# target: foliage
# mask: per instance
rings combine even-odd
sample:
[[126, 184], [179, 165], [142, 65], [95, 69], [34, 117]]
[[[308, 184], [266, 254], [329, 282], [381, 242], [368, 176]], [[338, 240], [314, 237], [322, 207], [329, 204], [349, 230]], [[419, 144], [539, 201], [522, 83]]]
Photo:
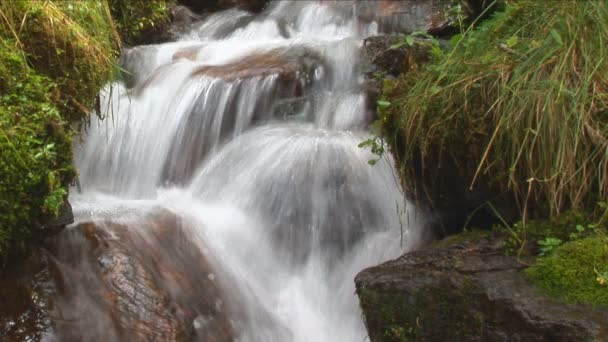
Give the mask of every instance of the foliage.
[[[59, 214], [67, 196], [67, 188], [75, 175], [72, 163], [72, 139], [97, 103], [99, 89], [116, 74], [117, 68], [114, 63], [120, 47], [120, 34], [111, 15], [111, 10], [107, 1], [4, 1], [0, 3], [0, 262], [11, 252], [23, 252], [32, 239], [41, 238], [48, 234], [44, 229], [46, 223]], [[128, 2], [130, 6], [137, 6], [137, 12], [128, 12], [134, 15], [141, 12], [142, 17], [135, 19], [126, 15], [118, 19], [143, 22], [143, 29], [152, 21], [160, 20], [160, 7], [167, 9], [164, 2]], [[118, 27], [122, 29], [135, 29], [119, 21]], [[135, 35], [139, 32], [120, 32], [126, 36]], [[146, 17], [150, 12], [153, 18]]]
[[25, 241], [29, 239], [35, 227], [40, 227], [45, 220], [58, 214], [58, 210], [66, 195], [65, 186], [73, 177], [71, 150], [71, 135], [65, 133], [65, 121], [58, 109], [51, 101], [51, 95], [55, 86], [48, 78], [37, 74], [28, 67], [22, 54], [16, 49], [13, 40], [0, 40], [0, 82], [0, 158], [0, 234], [0, 257], [7, 253], [9, 247], [23, 249]]
[[527, 275], [541, 288], [551, 295], [569, 302], [583, 302], [595, 305], [608, 306], [608, 289], [605, 285], [608, 272], [608, 240], [604, 234], [599, 234], [590, 237], [566, 243], [556, 249], [550, 255], [538, 258], [535, 264], [526, 270]]
[[122, 34], [122, 38], [125, 43], [131, 45], [141, 43], [146, 34], [158, 30], [168, 23], [169, 19], [169, 7], [167, 1], [163, 0], [131, 0], [127, 1], [121, 0], [108, 0], [112, 16], [116, 21], [119, 30]]
[[[384, 124], [384, 133], [402, 166], [403, 180], [408, 188], [415, 189], [421, 179], [432, 182], [443, 169], [437, 166], [446, 160], [456, 161], [458, 171], [467, 176], [471, 189], [483, 182], [496, 193], [511, 193], [523, 218], [532, 217], [554, 216], [568, 209], [593, 210], [597, 202], [608, 195], [608, 143], [606, 136], [608, 124], [608, 3], [604, 1], [562, 1], [558, 2], [508, 1], [505, 10], [475, 29], [453, 39], [454, 50], [438, 58], [424, 70], [414, 71], [385, 84], [384, 94], [391, 105], [379, 118]], [[422, 175], [415, 170], [416, 165], [422, 165]]]
[[71, 1], [19, 1], [15, 2], [3, 2], [0, 7], [4, 19], [0, 32], [3, 37], [15, 39], [18, 49], [22, 50], [28, 62], [38, 73], [48, 76], [57, 86], [54, 90], [53, 99], [64, 117], [72, 121], [78, 121], [87, 117], [95, 102], [100, 87], [111, 78], [114, 71], [113, 62], [117, 54], [116, 33], [105, 2]]
[[543, 256], [550, 254], [559, 246], [562, 244], [562, 240], [552, 237], [548, 237], [546, 238], [537, 242], [540, 246], [540, 255]]

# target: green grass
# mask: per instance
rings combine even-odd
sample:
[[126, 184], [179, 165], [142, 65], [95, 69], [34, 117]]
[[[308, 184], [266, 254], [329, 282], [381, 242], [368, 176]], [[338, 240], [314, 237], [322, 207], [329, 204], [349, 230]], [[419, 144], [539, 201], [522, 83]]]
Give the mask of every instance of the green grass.
[[[380, 112], [385, 134], [397, 155], [405, 184], [410, 190], [422, 187], [432, 187], [431, 181], [441, 176], [441, 165], [450, 160], [467, 181], [467, 188], [487, 187], [494, 193], [508, 193], [523, 218], [553, 216], [569, 209], [591, 211], [608, 195], [608, 48], [608, 1], [525, 1], [507, 1], [505, 10], [464, 35], [452, 40], [455, 48], [429, 65], [425, 70], [415, 71], [385, 85], [385, 97], [392, 105]], [[414, 168], [421, 165], [421, 173]]]
[[526, 270], [527, 275], [541, 288], [550, 295], [568, 302], [579, 303], [587, 303], [598, 306], [608, 306], [608, 286], [602, 285], [598, 279], [601, 274], [608, 274], [608, 240], [604, 234], [579, 240], [569, 242], [557, 248], [551, 255], [538, 258], [535, 264]]

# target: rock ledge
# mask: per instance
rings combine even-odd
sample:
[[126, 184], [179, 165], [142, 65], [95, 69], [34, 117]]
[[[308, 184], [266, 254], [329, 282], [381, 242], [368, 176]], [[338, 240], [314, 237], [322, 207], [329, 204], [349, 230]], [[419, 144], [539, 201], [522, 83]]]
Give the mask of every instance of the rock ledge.
[[525, 264], [504, 253], [504, 247], [495, 237], [483, 236], [450, 243], [439, 243], [427, 249], [406, 254], [395, 260], [365, 270], [358, 274], [355, 280], [358, 294], [371, 341], [581, 341], [608, 341], [608, 309], [593, 308], [589, 306], [564, 304], [546, 297], [530, 284], [521, 271], [526, 268]]

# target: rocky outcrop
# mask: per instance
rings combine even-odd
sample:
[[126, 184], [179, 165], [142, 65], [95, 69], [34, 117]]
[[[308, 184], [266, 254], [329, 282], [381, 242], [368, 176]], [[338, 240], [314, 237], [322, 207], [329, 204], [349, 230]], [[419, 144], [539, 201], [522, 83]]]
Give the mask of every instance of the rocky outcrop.
[[137, 223], [125, 225], [107, 222], [81, 224], [64, 232], [51, 242], [51, 249], [57, 269], [55, 276], [58, 290], [54, 299], [56, 316], [54, 320], [56, 335], [62, 340], [142, 340], [182, 341], [199, 340], [230, 341], [234, 337], [232, 326], [228, 318], [229, 309], [224, 304], [223, 295], [218, 284], [218, 276], [212, 268], [208, 258], [193, 241], [176, 216], [166, 212], [162, 212]]
[[372, 111], [375, 111], [375, 104], [382, 94], [383, 79], [388, 78], [394, 78], [400, 75], [420, 67], [430, 60], [430, 55], [431, 43], [423, 39], [411, 39], [412, 44], [408, 44], [403, 36], [391, 35], [385, 36], [375, 36], [365, 39], [363, 44], [362, 53], [365, 64], [367, 80], [366, 86], [370, 99], [369, 104], [374, 108], [368, 108]]
[[565, 304], [548, 298], [531, 285], [522, 272], [526, 265], [512, 256], [507, 256], [499, 239], [487, 235], [455, 238], [442, 242], [428, 249], [410, 253], [390, 262], [362, 271], [355, 279], [358, 294], [371, 341], [603, 341], [608, 340], [608, 309]]
[[363, 46], [363, 52], [366, 59], [371, 66], [370, 72], [380, 72], [395, 77], [407, 72], [420, 66], [429, 61], [431, 44], [427, 41], [423, 39], [412, 39], [409, 45], [403, 36], [388, 36], [376, 36], [365, 39]]
[[[289, 104], [298, 109], [302, 106], [298, 101], [304, 101], [314, 79], [314, 71], [319, 68], [325, 68], [322, 57], [303, 46], [293, 46], [288, 49], [275, 49], [270, 51], [254, 53], [229, 64], [197, 67], [191, 74], [192, 79], [214, 80], [205, 93], [200, 94], [188, 116], [182, 123], [177, 131], [175, 143], [171, 148], [164, 172], [164, 178], [173, 183], [181, 183], [189, 180], [194, 171], [200, 163], [218, 143], [227, 141], [242, 132], [245, 128], [272, 118], [290, 114]], [[174, 59], [188, 58], [196, 58], [196, 51], [184, 49], [173, 54]], [[218, 135], [201, 135], [200, 130], [219, 127]], [[254, 86], [257, 96], [247, 96], [247, 91], [250, 95]]]
[[405, 0], [399, 1], [385, 0], [358, 1], [357, 8], [359, 19], [365, 22], [376, 21], [383, 32], [394, 33], [409, 33], [417, 31], [424, 31], [436, 36], [444, 36], [453, 34], [458, 32], [460, 23], [465, 24], [469, 23], [485, 11], [488, 6], [495, 2], [486, 0], [466, 0], [462, 1], [446, 0]]
[[45, 243], [45, 248], [39, 248], [19, 267], [4, 270], [0, 278], [0, 341], [44, 340], [79, 341], [107, 340], [160, 341], [233, 341], [236, 335], [233, 323], [248, 319], [232, 308], [236, 300], [226, 301], [222, 290], [225, 278], [211, 264], [210, 259], [183, 225], [178, 217], [166, 211], [161, 211], [135, 223], [123, 224], [107, 222], [85, 223], [63, 231]]

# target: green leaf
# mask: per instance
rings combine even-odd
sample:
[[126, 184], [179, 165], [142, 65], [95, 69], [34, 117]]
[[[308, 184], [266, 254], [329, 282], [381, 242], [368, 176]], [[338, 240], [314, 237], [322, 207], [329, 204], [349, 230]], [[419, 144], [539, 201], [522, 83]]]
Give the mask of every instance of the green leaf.
[[406, 42], [409, 46], [413, 46], [415, 41], [413, 37], [409, 36], [407, 37], [406, 38]]
[[510, 48], [512, 48], [518, 43], [519, 39], [518, 36], [515, 35], [511, 37], [506, 41], [506, 45]]
[[456, 47], [460, 42], [463, 38], [463, 35], [461, 34], [457, 34], [453, 36], [452, 36], [450, 40], [450, 44], [452, 47]]
[[407, 38], [406, 41], [402, 41], [397, 43], [390, 46], [389, 49], [393, 50], [398, 49], [406, 45], [407, 43]]
[[378, 100], [377, 103], [378, 107], [384, 108], [389, 106], [392, 104], [388, 101], [384, 100]]
[[554, 29], [553, 28], [550, 32], [551, 35], [554, 39], [560, 46], [563, 45], [563, 41], [561, 37], [558, 32]]

